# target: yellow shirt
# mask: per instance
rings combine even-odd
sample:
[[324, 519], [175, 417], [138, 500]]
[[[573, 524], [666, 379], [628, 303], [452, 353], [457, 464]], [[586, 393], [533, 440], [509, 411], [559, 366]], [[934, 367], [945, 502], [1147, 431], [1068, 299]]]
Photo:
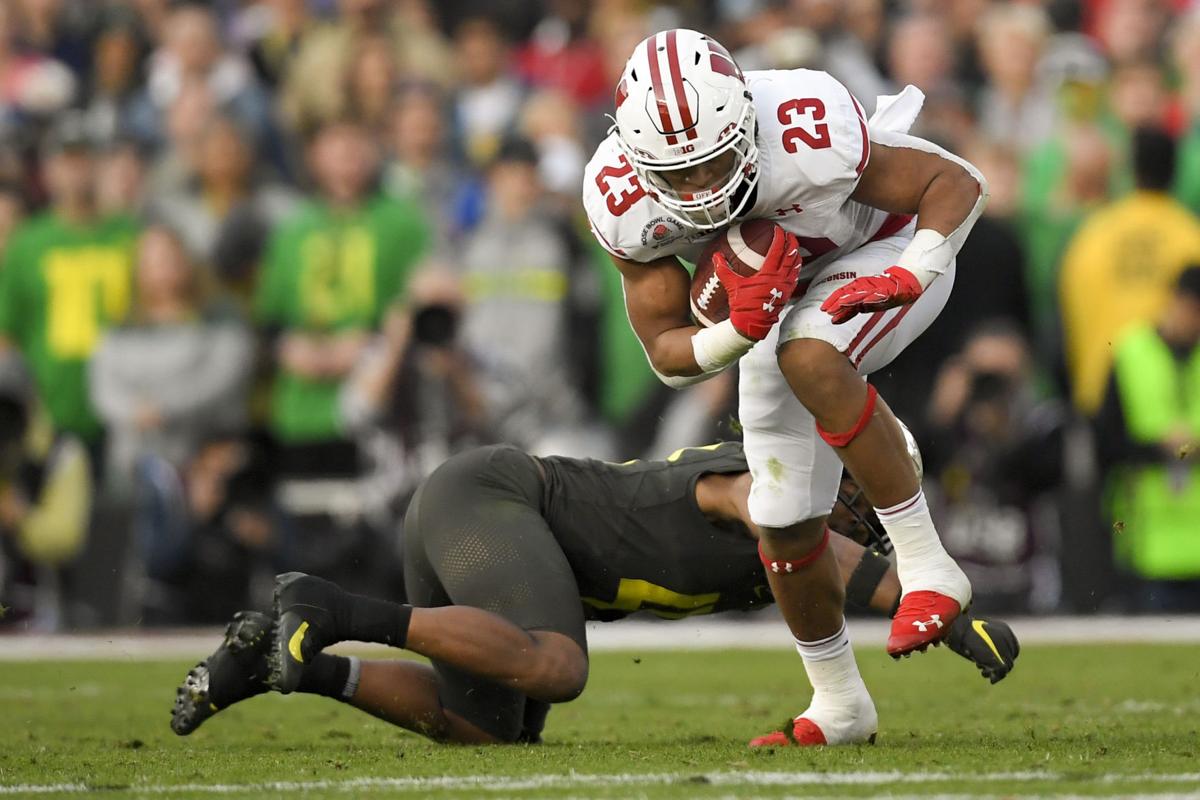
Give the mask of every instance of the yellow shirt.
[[1179, 273], [1189, 265], [1200, 264], [1200, 223], [1190, 211], [1164, 193], [1141, 190], [1099, 210], [1089, 217], [1074, 237], [1064, 256], [1060, 278], [1061, 303], [1067, 364], [1076, 407], [1091, 416], [1099, 410], [1111, 365], [1113, 344], [1121, 330], [1132, 323], [1153, 321], [1163, 306]]

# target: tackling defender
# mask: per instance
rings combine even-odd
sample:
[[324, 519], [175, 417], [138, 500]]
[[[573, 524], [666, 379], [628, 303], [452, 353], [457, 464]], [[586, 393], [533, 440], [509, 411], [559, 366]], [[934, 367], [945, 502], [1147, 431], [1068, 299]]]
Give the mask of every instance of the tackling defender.
[[[588, 671], [584, 619], [615, 620], [642, 609], [668, 618], [763, 606], [771, 602], [748, 521], [749, 476], [741, 445], [730, 443], [681, 450], [666, 461], [637, 461], [620, 464], [556, 457], [539, 459], [507, 446], [488, 447], [455, 456], [435, 471], [416, 494], [405, 522], [404, 563], [410, 606], [351, 594], [324, 580], [291, 572], [277, 581], [275, 617], [242, 611], [215, 654], [192, 670], [178, 692], [171, 725], [177, 733], [188, 734], [219, 709], [267, 690], [267, 678], [276, 689], [320, 694], [340, 699], [383, 719], [439, 740], [468, 743], [538, 741], [550, 703], [571, 700], [583, 690]], [[891, 614], [899, 600], [899, 582], [888, 560], [844, 536], [830, 539], [849, 595], [859, 605]], [[1020, 650], [1006, 624], [963, 615], [952, 627], [949, 646], [978, 666], [993, 683], [1006, 676]], [[402, 647], [431, 658], [432, 666], [409, 661], [361, 661], [320, 652], [341, 640], [371, 641]], [[860, 525], [848, 513], [845, 530]], [[766, 736], [754, 744], [785, 743]]]
[[[584, 172], [583, 201], [594, 232], [622, 274], [629, 319], [655, 371], [671, 386], [694, 384], [740, 360], [739, 412], [753, 484], [748, 505], [771, 587], [797, 644], [814, 691], [812, 703], [792, 724], [798, 745], [866, 741], [876, 730], [877, 714], [850, 650], [842, 612], [843, 591], [826, 537], [826, 517], [833, 505], [843, 465], [863, 488], [895, 547], [903, 593], [887, 646], [893, 657], [924, 649], [946, 634], [946, 626], [970, 603], [970, 582], [942, 547], [894, 416], [863, 377], [886, 365], [927, 327], [948, 300], [956, 254], [986, 202], [986, 182], [973, 166], [928, 142], [906, 135], [924, 99], [914, 87], [880, 101], [869, 123], [859, 102], [828, 73], [809, 70], [742, 72], [724, 47], [701, 33], [680, 29], [654, 34], [636, 47], [615, 90], [615, 123]], [[716, 231], [739, 219], [769, 219], [781, 226], [759, 272], [747, 278], [732, 272], [719, 256], [713, 263], [729, 298], [730, 319], [703, 330], [689, 320], [689, 278], [678, 257], [694, 261]]]

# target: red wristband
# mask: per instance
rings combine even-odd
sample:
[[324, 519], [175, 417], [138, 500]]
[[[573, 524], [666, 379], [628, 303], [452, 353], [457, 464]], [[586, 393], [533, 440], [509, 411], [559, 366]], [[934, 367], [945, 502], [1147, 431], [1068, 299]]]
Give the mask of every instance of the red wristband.
[[791, 574], [808, 566], [819, 558], [829, 544], [829, 531], [827, 527], [819, 544], [809, 553], [802, 558], [789, 560], [783, 559], [771, 559], [763, 553], [760, 539], [758, 549], [761, 562], [767, 570], [776, 573]]

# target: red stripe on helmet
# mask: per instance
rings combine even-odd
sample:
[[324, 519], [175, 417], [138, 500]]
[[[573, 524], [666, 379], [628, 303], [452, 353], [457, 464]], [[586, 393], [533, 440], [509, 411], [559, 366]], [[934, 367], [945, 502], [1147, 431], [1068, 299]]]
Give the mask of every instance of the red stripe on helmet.
[[715, 72], [744, 81], [744, 77], [740, 69], [727, 50], [721, 45], [709, 38], [708, 43], [710, 54], [710, 68]]
[[615, 107], [618, 108], [624, 103], [628, 96], [628, 89], [626, 80], [622, 79], [617, 86], [614, 97]]
[[682, 128], [686, 133], [688, 139], [695, 139], [698, 135], [694, 128], [694, 122], [684, 89], [681, 72], [677, 42], [677, 33], [674, 29], [666, 33], [666, 43], [668, 59], [668, 66], [672, 81], [674, 93], [680, 112], [680, 119]]
[[677, 144], [677, 138], [674, 134], [668, 132], [673, 130], [673, 125], [671, 121], [669, 107], [666, 101], [663, 86], [656, 50], [656, 44], [658, 40], [658, 35], [646, 39], [646, 51], [649, 64], [651, 80], [661, 124], [661, 129], [666, 135], [668, 144]]

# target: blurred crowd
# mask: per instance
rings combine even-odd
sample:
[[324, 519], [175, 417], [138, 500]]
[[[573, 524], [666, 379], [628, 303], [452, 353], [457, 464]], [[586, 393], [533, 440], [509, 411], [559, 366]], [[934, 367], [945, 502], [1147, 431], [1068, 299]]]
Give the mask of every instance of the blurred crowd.
[[988, 176], [993, 199], [961, 254], [951, 306], [919, 342], [874, 380], [923, 445], [929, 494], [947, 547], [969, 568], [980, 604], [1018, 612], [1200, 610], [1200, 402], [1200, 7], [1181, 0], [695, 0], [661, 5], [638, 0], [4, 0], [0, 11], [0, 630], [217, 621], [260, 600], [276, 570], [301, 569], [394, 595], [402, 511], [418, 481], [453, 451], [502, 440], [535, 452], [626, 459], [737, 435], [734, 374], [677, 394], [657, 385], [625, 320], [619, 278], [591, 239], [579, 200], [583, 166], [607, 129], [615, 80], [637, 41], [658, 29], [693, 26], [721, 39], [745, 69], [828, 69], [872, 111], [876, 98], [913, 83], [927, 95], [915, 132], [971, 160]]

